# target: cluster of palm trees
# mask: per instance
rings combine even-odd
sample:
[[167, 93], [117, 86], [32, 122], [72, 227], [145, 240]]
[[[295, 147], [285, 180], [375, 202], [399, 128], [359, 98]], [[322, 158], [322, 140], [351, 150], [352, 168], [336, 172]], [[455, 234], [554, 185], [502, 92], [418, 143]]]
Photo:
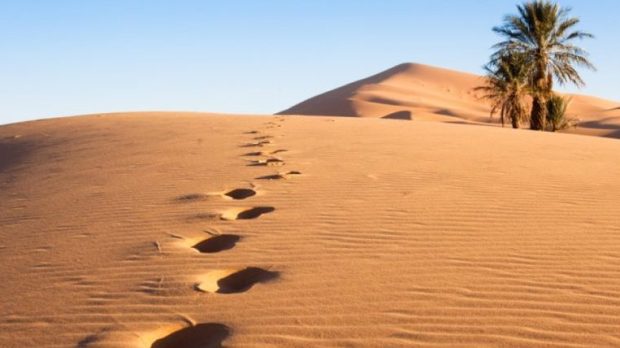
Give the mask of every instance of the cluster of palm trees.
[[495, 50], [486, 66], [486, 85], [477, 88], [492, 104], [491, 116], [498, 112], [503, 126], [508, 120], [515, 129], [529, 120], [530, 129], [554, 131], [565, 127], [570, 124], [565, 115], [567, 105], [569, 101], [553, 92], [553, 84], [554, 80], [561, 84], [570, 83], [583, 87], [584, 83], [575, 67], [594, 68], [587, 58], [587, 52], [574, 44], [575, 40], [594, 37], [592, 35], [575, 29], [580, 19], [568, 15], [570, 10], [548, 0], [534, 0], [517, 6], [518, 14], [506, 16], [502, 25], [492, 29], [505, 40], [493, 46]]

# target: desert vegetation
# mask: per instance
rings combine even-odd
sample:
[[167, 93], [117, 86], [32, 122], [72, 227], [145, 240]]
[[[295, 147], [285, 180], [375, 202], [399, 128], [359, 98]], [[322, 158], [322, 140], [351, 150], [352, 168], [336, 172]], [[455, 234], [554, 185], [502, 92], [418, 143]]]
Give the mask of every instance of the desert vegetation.
[[[522, 123], [529, 121], [530, 129], [555, 131], [575, 124], [574, 119], [569, 119], [566, 115], [566, 107], [569, 101], [553, 92], [554, 81], [561, 85], [569, 83], [579, 86], [586, 85], [576, 68], [580, 67], [594, 69], [593, 65], [588, 59], [588, 53], [574, 43], [578, 40], [593, 38], [592, 34], [576, 29], [580, 21], [578, 17], [570, 17], [570, 9], [548, 0], [534, 0], [517, 6], [518, 14], [504, 16], [503, 25], [494, 27], [493, 31], [500, 35], [503, 40], [492, 47], [494, 51], [485, 67], [486, 72], [485, 85], [476, 89], [483, 92], [483, 98], [490, 99], [492, 106], [491, 115], [498, 113], [503, 124], [509, 119], [514, 128], [519, 128]], [[530, 107], [529, 115], [524, 109]]]

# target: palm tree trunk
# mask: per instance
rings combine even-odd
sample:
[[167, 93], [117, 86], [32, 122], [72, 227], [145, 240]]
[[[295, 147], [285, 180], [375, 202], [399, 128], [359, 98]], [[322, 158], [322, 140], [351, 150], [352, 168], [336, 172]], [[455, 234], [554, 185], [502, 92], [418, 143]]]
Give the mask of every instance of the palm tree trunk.
[[535, 130], [540, 130], [541, 128], [541, 117], [540, 112], [541, 114], [540, 106], [541, 104], [540, 97], [534, 97], [533, 100], [530, 119], [530, 129]]
[[546, 100], [540, 96], [535, 96], [533, 99], [533, 103], [531, 113], [530, 129], [534, 130], [544, 130], [546, 126], [547, 111]]
[[534, 87], [535, 89], [533, 97], [533, 103], [531, 113], [530, 129], [535, 130], [539, 130], [543, 131], [546, 129], [547, 109], [547, 102], [546, 97], [549, 93], [550, 84], [547, 68], [546, 52], [539, 52], [539, 57], [537, 71], [534, 81]]

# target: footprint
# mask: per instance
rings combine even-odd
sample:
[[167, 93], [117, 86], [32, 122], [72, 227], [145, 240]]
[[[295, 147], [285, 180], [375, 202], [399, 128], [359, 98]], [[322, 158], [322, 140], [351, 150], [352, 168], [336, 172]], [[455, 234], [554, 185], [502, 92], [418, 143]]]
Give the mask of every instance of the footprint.
[[255, 156], [261, 156], [265, 155], [265, 153], [261, 151], [256, 151], [258, 152], [252, 152], [246, 153], [242, 156], [254, 157]]
[[254, 130], [250, 131], [244, 132], [244, 134], [257, 134], [260, 132], [256, 130]]
[[77, 343], [76, 348], [87, 348], [92, 345], [101, 340], [100, 336], [96, 334], [92, 334], [87, 336], [82, 339]]
[[248, 267], [240, 271], [223, 270], [218, 270], [207, 273], [200, 282], [195, 285], [195, 289], [202, 292], [226, 294], [240, 293], [248, 290], [258, 283], [265, 283], [274, 280], [279, 277], [280, 273], [255, 267]]
[[242, 145], [241, 147], [262, 147], [266, 145], [274, 143], [270, 140], [263, 140], [261, 141], [253, 142]]
[[242, 200], [253, 196], [256, 195], [256, 191], [255, 191], [251, 189], [243, 188], [238, 188], [240, 189], [235, 189], [224, 194], [224, 196], [230, 197], [231, 198], [235, 200]]
[[202, 323], [181, 329], [170, 334], [153, 342], [150, 348], [217, 348], [222, 347], [222, 342], [231, 335], [231, 330], [228, 326], [218, 323]]
[[176, 198], [175, 200], [181, 202], [190, 202], [207, 200], [211, 197], [224, 197], [236, 200], [242, 200], [253, 196], [257, 194], [256, 190], [245, 188], [239, 188], [226, 192], [213, 192], [204, 194], [202, 193], [195, 193], [183, 195]]
[[264, 159], [252, 161], [248, 166], [282, 166], [286, 163], [281, 159], [277, 158], [273, 157], [273, 158]]
[[273, 136], [269, 135], [262, 135], [264, 136], [260, 136], [254, 137], [254, 140], [260, 140], [258, 141], [263, 140], [275, 138]]
[[287, 179], [292, 176], [299, 175], [303, 174], [302, 173], [298, 171], [289, 171], [289, 172], [270, 175], [262, 176], [255, 178], [258, 180], [274, 180]]
[[257, 156], [267, 156], [276, 154], [288, 151], [289, 150], [281, 149], [276, 149], [278, 150], [270, 151], [262, 151], [250, 152], [243, 155], [244, 156], [252, 157]]
[[277, 123], [273, 121], [269, 121], [269, 122], [264, 123], [266, 129], [274, 128], [278, 128], [282, 126], [282, 125]]
[[88, 335], [83, 338], [77, 343], [76, 348], [85, 348], [96, 345], [99, 342], [105, 339], [108, 334], [112, 329], [113, 328], [107, 327], [106, 327], [98, 331], [97, 333]]
[[232, 249], [241, 238], [241, 237], [237, 235], [227, 234], [217, 235], [199, 242], [191, 247], [202, 253], [214, 253], [226, 250]]
[[221, 220], [237, 220], [254, 219], [264, 214], [273, 212], [275, 209], [274, 207], [266, 206], [259, 207], [255, 207], [250, 209], [245, 210], [233, 209], [226, 212], [220, 215]]

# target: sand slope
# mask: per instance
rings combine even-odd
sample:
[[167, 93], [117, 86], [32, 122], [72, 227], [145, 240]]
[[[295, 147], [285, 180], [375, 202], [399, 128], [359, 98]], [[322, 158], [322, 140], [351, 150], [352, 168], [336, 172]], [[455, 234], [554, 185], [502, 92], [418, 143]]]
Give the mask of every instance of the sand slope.
[[0, 127], [0, 299], [0, 347], [196, 347], [196, 342], [215, 347], [307, 347], [528, 346], [584, 347], [620, 345], [620, 181], [620, 141], [609, 139], [427, 122], [397, 122], [374, 119], [310, 117], [245, 117], [162, 113], [94, 116], [37, 121]]
[[[497, 116], [491, 120], [489, 116], [490, 110], [488, 102], [480, 99], [480, 94], [475, 92], [474, 88], [484, 83], [483, 77], [477, 75], [420, 64], [406, 63], [397, 66], [375, 75], [335, 89], [309, 99], [279, 113], [279, 114], [349, 116], [404, 119], [427, 120], [454, 123], [498, 124]], [[582, 95], [569, 95], [572, 99], [568, 113], [570, 117], [578, 118], [581, 122], [578, 128], [567, 131], [582, 134], [616, 137], [620, 138], [620, 103]]]

